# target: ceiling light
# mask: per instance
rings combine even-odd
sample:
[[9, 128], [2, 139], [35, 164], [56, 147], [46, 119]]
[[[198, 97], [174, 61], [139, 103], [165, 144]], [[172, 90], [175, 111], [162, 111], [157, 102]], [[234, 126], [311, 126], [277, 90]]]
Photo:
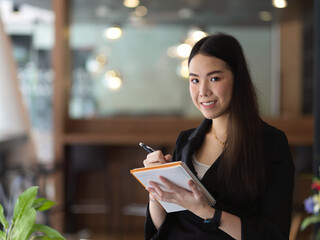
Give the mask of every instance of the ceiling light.
[[125, 7], [132, 8], [136, 8], [138, 5], [139, 7], [140, 1], [138, 0], [124, 0], [123, 4]]
[[89, 72], [94, 73], [98, 73], [102, 71], [105, 66], [107, 62], [107, 58], [106, 55], [101, 53], [94, 57], [91, 57], [86, 60], [86, 68]]
[[263, 21], [271, 21], [272, 19], [272, 14], [268, 11], [263, 11], [259, 12], [259, 18]]
[[122, 84], [122, 82], [121, 78], [117, 77], [112, 77], [108, 79], [107, 82], [108, 87], [113, 90], [116, 90], [120, 88]]
[[99, 72], [100, 68], [100, 64], [93, 59], [89, 59], [87, 60], [85, 65], [87, 70], [90, 72], [95, 73]]
[[189, 45], [192, 46], [197, 42], [194, 38], [190, 37], [189, 37], [185, 39], [184, 42], [184, 43]]
[[107, 59], [105, 54], [98, 54], [96, 57], [96, 61], [102, 65], [104, 65], [106, 63]]
[[279, 8], [283, 8], [287, 7], [287, 1], [285, 0], [273, 0], [272, 3], [274, 7]]
[[188, 44], [187, 44], [183, 43], [185, 44], [180, 44], [177, 48], [177, 52], [179, 56], [183, 58], [187, 58], [189, 55], [191, 51], [192, 47]]
[[199, 30], [197, 30], [193, 32], [192, 34], [193, 40], [194, 38], [197, 42], [198, 41], [203, 38], [207, 36], [208, 34], [206, 32]]
[[105, 31], [105, 37], [109, 39], [114, 39], [112, 40], [119, 39], [122, 35], [122, 31], [120, 27], [121, 26], [115, 25], [109, 28]]
[[208, 33], [207, 33], [200, 28], [198, 27], [195, 27], [191, 28], [188, 34], [189, 38], [193, 39], [196, 42], [205, 37], [208, 36]]
[[189, 76], [188, 61], [189, 60], [185, 60], [181, 63], [179, 71], [180, 76], [184, 78], [188, 78]]
[[148, 9], [144, 6], [138, 6], [135, 10], [135, 15], [139, 17], [142, 17], [146, 15], [148, 11]]
[[171, 46], [173, 47], [169, 47], [167, 50], [167, 54], [168, 56], [173, 58], [178, 57], [177, 52], [177, 47], [175, 46]]
[[193, 46], [196, 42], [205, 37], [209, 34], [200, 28], [198, 27], [193, 27], [189, 30], [188, 35], [187, 39], [186, 37], [185, 43], [190, 44], [188, 45]]
[[114, 70], [109, 70], [111, 71], [106, 72], [102, 80], [103, 85], [104, 85], [108, 88], [112, 90], [117, 90], [121, 88], [122, 84], [122, 80], [121, 76], [119, 72]]

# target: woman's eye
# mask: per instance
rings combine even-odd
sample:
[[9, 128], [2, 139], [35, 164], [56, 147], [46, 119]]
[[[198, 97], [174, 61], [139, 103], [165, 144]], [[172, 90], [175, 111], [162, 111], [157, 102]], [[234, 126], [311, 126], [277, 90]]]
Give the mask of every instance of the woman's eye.
[[219, 79], [219, 77], [213, 77], [209, 80], [213, 82], [220, 80]]
[[194, 83], [198, 83], [199, 82], [198, 79], [191, 79], [191, 82]]

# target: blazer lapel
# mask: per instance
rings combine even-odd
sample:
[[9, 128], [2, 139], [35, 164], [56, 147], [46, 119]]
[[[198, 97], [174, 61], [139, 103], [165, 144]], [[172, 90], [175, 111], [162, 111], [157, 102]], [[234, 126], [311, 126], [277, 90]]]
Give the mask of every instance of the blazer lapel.
[[196, 128], [188, 138], [188, 141], [184, 148], [183, 148], [181, 156], [181, 160], [187, 164], [187, 165], [194, 174], [197, 175], [194, 168], [191, 158], [194, 153], [201, 145], [203, 141], [208, 128], [212, 122], [210, 119], [204, 119], [197, 129]]

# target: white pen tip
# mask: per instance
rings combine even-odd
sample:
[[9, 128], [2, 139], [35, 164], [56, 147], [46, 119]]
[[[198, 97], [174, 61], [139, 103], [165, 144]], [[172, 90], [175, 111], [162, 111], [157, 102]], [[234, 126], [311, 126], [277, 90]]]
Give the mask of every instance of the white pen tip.
[[142, 147], [144, 144], [145, 143], [141, 142], [138, 144]]

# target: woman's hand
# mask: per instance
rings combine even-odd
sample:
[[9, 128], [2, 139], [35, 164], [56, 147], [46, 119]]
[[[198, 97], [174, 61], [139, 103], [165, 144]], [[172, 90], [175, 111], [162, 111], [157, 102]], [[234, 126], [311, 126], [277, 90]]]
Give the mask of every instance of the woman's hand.
[[157, 183], [150, 181], [149, 184], [153, 187], [148, 187], [147, 190], [153, 194], [153, 196], [159, 200], [167, 202], [174, 203], [183, 207], [187, 209], [202, 218], [212, 218], [214, 211], [211, 207], [206, 199], [197, 187], [195, 183], [191, 180], [188, 181], [189, 191], [176, 185], [160, 175], [159, 178], [168, 189], [168, 191], [163, 191]]
[[[146, 167], [150, 167], [166, 163], [171, 162], [172, 158], [172, 157], [170, 154], [164, 155], [163, 154], [160, 150], [158, 150], [148, 154], [146, 159], [143, 162], [144, 166]], [[151, 201], [155, 201], [155, 199], [151, 192], [149, 196], [149, 197]]]
[[172, 156], [170, 154], [164, 155], [163, 154], [160, 150], [157, 150], [147, 155], [147, 157], [143, 162], [143, 163], [145, 167], [149, 167], [158, 165], [166, 163], [171, 162], [172, 158]]
[[[150, 200], [149, 205], [149, 209], [152, 220], [156, 229], [159, 229], [163, 222], [165, 218], [166, 214], [166, 212], [162, 206], [156, 201], [154, 196], [150, 192], [149, 197]], [[169, 155], [163, 155], [163, 153], [159, 150], [153, 152], [148, 154], [146, 159], [143, 162], [144, 166], [146, 167], [150, 167], [171, 162], [172, 158], [172, 156], [168, 154]]]

